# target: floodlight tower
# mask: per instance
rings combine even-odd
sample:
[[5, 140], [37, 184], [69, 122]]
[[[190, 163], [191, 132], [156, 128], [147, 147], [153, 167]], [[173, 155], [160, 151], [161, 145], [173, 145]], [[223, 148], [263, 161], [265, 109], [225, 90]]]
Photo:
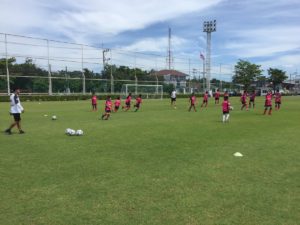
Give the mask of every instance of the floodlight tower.
[[211, 33], [216, 31], [216, 20], [212, 20], [214, 21], [205, 21], [203, 25], [203, 32], [206, 32], [207, 34], [206, 59], [206, 74], [207, 90], [210, 91], [210, 87], [211, 69]]

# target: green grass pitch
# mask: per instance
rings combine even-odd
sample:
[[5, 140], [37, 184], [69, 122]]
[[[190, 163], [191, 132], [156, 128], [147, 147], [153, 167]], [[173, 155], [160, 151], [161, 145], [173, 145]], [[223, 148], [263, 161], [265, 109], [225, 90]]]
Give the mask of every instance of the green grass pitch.
[[[259, 225], [297, 225], [300, 220], [300, 97], [284, 97], [281, 110], [270, 116], [263, 116], [263, 98], [257, 98], [256, 110], [239, 111], [240, 105], [237, 98], [230, 99], [234, 107], [228, 124], [221, 124], [221, 107], [214, 105], [211, 98], [208, 108], [200, 110], [198, 104], [196, 113], [188, 111], [188, 99], [178, 99], [176, 110], [171, 108], [168, 100], [144, 100], [140, 112], [123, 112], [113, 113], [109, 121], [98, 120], [103, 109], [103, 101], [99, 102], [100, 110], [96, 113], [91, 111], [90, 101], [64, 102], [22, 102], [26, 111], [22, 116], [22, 123], [26, 134], [20, 135], [15, 132], [13, 135], [0, 134], [0, 224], [7, 225], [29, 224], [34, 225], [85, 225], [90, 224], [113, 225]], [[8, 115], [9, 103], [0, 103], [0, 124], [3, 131], [13, 119]], [[85, 136], [71, 137], [64, 134], [65, 128], [82, 129]], [[237, 158], [232, 155], [236, 152], [241, 152], [245, 157]], [[52, 115], [58, 116], [56, 121], [51, 120]]]

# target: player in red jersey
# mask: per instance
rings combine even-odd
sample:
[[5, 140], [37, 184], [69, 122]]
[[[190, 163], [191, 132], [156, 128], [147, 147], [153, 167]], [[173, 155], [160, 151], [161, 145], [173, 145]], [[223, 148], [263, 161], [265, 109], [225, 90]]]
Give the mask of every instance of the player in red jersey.
[[281, 101], [281, 95], [278, 89], [275, 94], [275, 110], [279, 110], [280, 109]]
[[206, 91], [203, 97], [203, 102], [201, 106], [201, 107], [205, 106], [203, 107], [207, 107], [208, 103], [208, 95], [209, 97], [208, 91]]
[[124, 106], [121, 108], [125, 111], [128, 111], [130, 109], [131, 105], [131, 101], [132, 97], [130, 92], [129, 94], [126, 98], [125, 102], [125, 106]]
[[222, 108], [223, 116], [222, 121], [224, 122], [222, 123], [229, 122], [230, 113], [229, 115], [229, 113], [231, 108], [230, 103], [228, 99], [228, 96], [224, 96], [224, 100], [222, 104]]
[[215, 97], [215, 104], [219, 104], [220, 93], [218, 88], [217, 90], [214, 97]]
[[103, 113], [101, 119], [104, 120], [102, 119], [109, 120], [107, 119], [111, 116], [110, 115], [112, 108], [112, 103], [110, 95], [109, 97], [108, 95], [105, 103], [105, 110], [104, 115]]
[[93, 91], [93, 94], [91, 99], [92, 107], [92, 111], [97, 111], [97, 97]]
[[263, 114], [264, 116], [269, 108], [268, 116], [269, 115], [271, 115], [272, 111], [272, 92], [273, 91], [269, 90], [265, 98], [265, 109]]
[[252, 104], [253, 108], [255, 108], [255, 103], [256, 93], [257, 92], [253, 91], [250, 96], [249, 103], [249, 107], [250, 109]]
[[243, 110], [246, 106], [246, 110], [248, 110], [247, 99], [247, 93], [248, 92], [244, 91], [240, 99], [242, 104], [241, 110]]
[[118, 96], [114, 103], [114, 112], [117, 112], [118, 111], [121, 104], [120, 96]]
[[142, 102], [142, 95], [140, 94], [136, 99], [136, 104], [133, 106], [137, 109], [135, 111], [136, 113], [139, 109]]
[[229, 100], [229, 95], [228, 91], [225, 91], [223, 96], [226, 97], [228, 97]]
[[195, 103], [196, 105], [196, 97], [194, 93], [193, 92], [189, 99], [190, 103], [189, 112], [190, 112], [192, 108], [193, 108], [196, 113]]

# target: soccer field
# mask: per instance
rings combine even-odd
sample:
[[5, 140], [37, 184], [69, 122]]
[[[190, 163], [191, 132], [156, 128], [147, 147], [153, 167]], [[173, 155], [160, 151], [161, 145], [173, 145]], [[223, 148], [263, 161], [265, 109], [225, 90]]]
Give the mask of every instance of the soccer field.
[[[99, 112], [91, 112], [90, 101], [58, 102], [22, 102], [26, 112], [22, 116], [22, 124], [26, 134], [20, 136], [15, 130], [13, 135], [1, 134], [0, 167], [0, 224], [7, 225], [29, 224], [72, 225], [94, 224], [109, 225], [201, 225], [297, 225], [300, 220], [300, 162], [300, 97], [283, 97], [282, 110], [274, 111], [272, 116], [262, 116], [264, 98], [258, 97], [255, 110], [241, 111], [238, 97], [230, 99], [234, 107], [228, 124], [221, 123], [221, 106], [215, 106], [211, 98], [208, 108], [202, 110], [197, 106], [198, 112], [188, 112], [189, 103], [187, 99], [178, 99], [176, 109], [171, 108], [168, 100], [144, 100], [139, 112], [123, 112], [113, 113], [111, 119], [107, 121], [99, 120], [104, 104], [103, 100], [98, 102], [100, 108]], [[12, 118], [8, 115], [9, 103], [0, 103], [0, 122], [2, 130], [6, 129]], [[81, 129], [85, 132], [83, 136], [68, 136], [64, 134], [66, 128]], [[241, 152], [244, 156], [240, 158], [232, 156], [236, 152]], [[51, 120], [52, 115], [58, 116], [56, 121]]]

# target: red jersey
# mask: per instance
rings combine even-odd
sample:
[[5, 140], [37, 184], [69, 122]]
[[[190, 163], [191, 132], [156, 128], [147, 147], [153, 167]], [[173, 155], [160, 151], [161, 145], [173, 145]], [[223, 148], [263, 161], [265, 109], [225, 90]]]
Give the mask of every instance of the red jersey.
[[191, 96], [190, 99], [191, 104], [194, 105], [196, 101], [196, 96]]
[[230, 104], [228, 100], [224, 100], [222, 104], [222, 108], [223, 112], [229, 112], [230, 108]]
[[132, 96], [131, 98], [131, 96], [127, 96], [126, 101], [125, 99], [125, 103], [130, 103], [131, 101]]
[[97, 96], [95, 95], [93, 95], [91, 99], [93, 105], [96, 105], [97, 103]]
[[275, 95], [275, 102], [281, 102], [281, 95], [278, 91]]
[[215, 98], [218, 99], [220, 96], [220, 92], [216, 92], [215, 94]]
[[267, 94], [265, 100], [265, 106], [271, 106], [272, 104], [272, 94]]
[[106, 100], [105, 105], [105, 110], [111, 110], [112, 108], [112, 102], [109, 98], [109, 100]]
[[253, 101], [255, 100], [256, 94], [254, 93], [253, 92], [250, 96], [250, 100]]
[[242, 95], [241, 98], [241, 102], [244, 103], [245, 103], [247, 98], [247, 94], [246, 93]]
[[208, 99], [208, 94], [206, 92], [204, 95], [204, 100], [207, 101]]
[[116, 99], [114, 103], [115, 106], [118, 107], [121, 105], [121, 100], [120, 99]]
[[136, 104], [141, 104], [142, 103], [142, 99], [143, 98], [139, 97], [137, 98], [136, 99]]

